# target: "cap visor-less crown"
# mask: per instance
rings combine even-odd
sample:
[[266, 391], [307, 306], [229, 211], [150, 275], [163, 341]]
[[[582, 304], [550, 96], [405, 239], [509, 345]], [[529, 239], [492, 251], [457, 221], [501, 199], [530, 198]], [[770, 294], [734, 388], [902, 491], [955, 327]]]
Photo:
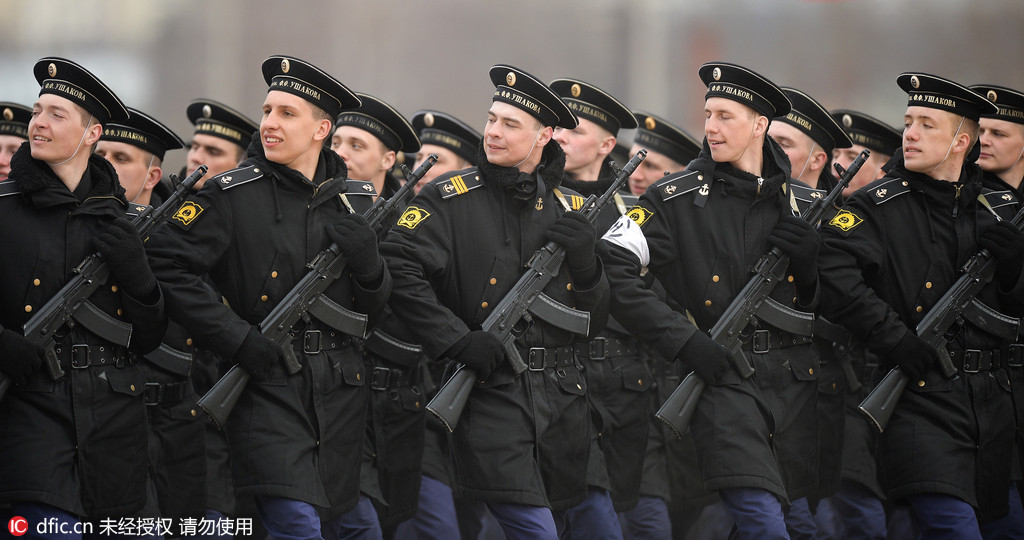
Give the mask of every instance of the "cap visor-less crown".
[[543, 125], [573, 129], [579, 124], [576, 116], [553, 90], [531, 74], [509, 65], [500, 64], [490, 67], [489, 76], [496, 88], [492, 100], [507, 103], [528, 113], [539, 120]]
[[184, 148], [185, 144], [183, 140], [166, 126], [152, 117], [137, 109], [129, 108], [130, 117], [126, 120], [121, 122], [111, 122], [105, 125], [101, 139], [105, 141], [120, 142], [135, 146], [151, 153], [159, 159], [163, 159], [166, 151]]
[[447, 148], [463, 159], [474, 164], [476, 157], [476, 151], [480, 143], [482, 135], [467, 124], [451, 115], [435, 110], [418, 111], [413, 115], [412, 122], [413, 129], [418, 133], [422, 145], [431, 144]]
[[40, 95], [51, 94], [65, 98], [88, 111], [98, 123], [103, 124], [112, 121], [123, 121], [129, 117], [129, 112], [118, 96], [102, 81], [83, 67], [73, 61], [59, 57], [44, 57], [37, 61], [33, 69], [34, 76], [40, 85]]
[[794, 88], [781, 88], [792, 104], [792, 108], [786, 115], [777, 117], [776, 119], [792, 126], [805, 133], [826, 152], [830, 151], [835, 148], [848, 148], [852, 146], [852, 142], [840, 125], [832, 117], [818, 102], [803, 92]]
[[732, 100], [748, 106], [769, 119], [787, 114], [791, 108], [790, 101], [778, 86], [770, 80], [747, 68], [734, 64], [722, 62], [710, 62], [701, 66], [698, 71], [699, 76], [708, 89], [705, 98], [718, 97]]
[[358, 108], [341, 113], [338, 117], [336, 123], [337, 127], [352, 126], [364, 130], [378, 138], [389, 150], [397, 152], [416, 152], [420, 147], [420, 141], [413, 128], [405, 117], [384, 101], [365, 93], [356, 93], [362, 104]]
[[268, 91], [283, 91], [299, 97], [322, 109], [333, 119], [344, 110], [356, 108], [361, 103], [358, 97], [340, 81], [317, 67], [301, 59], [282, 55], [274, 55], [266, 59], [262, 65], [263, 76], [269, 87]]
[[563, 100], [571, 111], [579, 118], [588, 120], [597, 124], [611, 133], [615, 136], [620, 128], [633, 129], [637, 127], [636, 120], [630, 110], [618, 100], [606, 92], [591, 84], [575, 79], [561, 78], [551, 82], [550, 86]]
[[897, 83], [908, 95], [908, 107], [917, 106], [942, 110], [978, 121], [983, 114], [994, 114], [998, 112], [998, 107], [982, 95], [956, 82], [939, 76], [917, 72], [905, 72], [898, 76]]

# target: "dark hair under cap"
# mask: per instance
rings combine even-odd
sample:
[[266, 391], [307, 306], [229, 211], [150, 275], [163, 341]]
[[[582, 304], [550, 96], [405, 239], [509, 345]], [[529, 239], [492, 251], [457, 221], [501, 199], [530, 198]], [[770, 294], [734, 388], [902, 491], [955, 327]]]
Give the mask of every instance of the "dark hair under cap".
[[254, 132], [259, 130], [258, 124], [231, 107], [215, 101], [206, 99], [195, 99], [187, 106], [186, 113], [189, 120], [195, 127], [195, 134], [210, 135], [224, 139], [244, 148], [248, 146]]
[[931, 74], [915, 72], [905, 72], [898, 76], [897, 83], [908, 95], [908, 106], [918, 106], [947, 111], [977, 121], [982, 114], [998, 114], [998, 107], [982, 95], [956, 82]]
[[998, 113], [983, 113], [980, 117], [997, 119], [1020, 124], [1024, 124], [1024, 93], [1010, 88], [996, 85], [971, 85], [970, 89], [984, 96], [998, 107]]
[[902, 133], [889, 125], [873, 117], [857, 111], [841, 109], [831, 111], [830, 115], [843, 126], [852, 143], [865, 147], [874, 152], [877, 152], [890, 157], [902, 144]]
[[166, 126], [150, 116], [137, 109], [129, 108], [130, 116], [127, 120], [120, 122], [112, 122], [105, 125], [100, 141], [120, 142], [135, 146], [152, 154], [158, 159], [163, 160], [166, 151], [184, 148], [185, 142]]
[[588, 83], [574, 79], [563, 78], [552, 81], [550, 86], [563, 100], [571, 111], [576, 114], [578, 118], [584, 118], [597, 124], [615, 136], [621, 128], [632, 129], [637, 127], [636, 121], [631, 111], [614, 97], [597, 87]]
[[413, 128], [418, 134], [422, 144], [433, 144], [449, 149], [461, 158], [474, 165], [476, 160], [476, 151], [480, 143], [482, 135], [465, 123], [451, 115], [436, 110], [424, 110], [416, 112], [413, 116], [412, 121]]
[[848, 148], [852, 146], [852, 142], [845, 132], [826, 110], [815, 100], [808, 95], [796, 89], [783, 87], [783, 92], [792, 104], [792, 109], [785, 115], [775, 119], [792, 126], [805, 133], [825, 151], [829, 152], [835, 148]]
[[721, 62], [710, 62], [699, 67], [698, 75], [708, 88], [705, 98], [722, 97], [748, 106], [769, 119], [786, 115], [791, 109], [791, 102], [776, 84], [755, 72], [739, 65]]
[[16, 136], [24, 139], [28, 139], [28, 124], [31, 119], [32, 113], [32, 109], [23, 105], [11, 102], [0, 102], [0, 135], [5, 135]]
[[389, 150], [397, 152], [416, 152], [420, 146], [420, 141], [407, 119], [392, 107], [380, 99], [365, 93], [356, 93], [362, 104], [355, 109], [341, 113], [337, 118], [336, 127], [351, 126], [364, 130], [378, 138]]
[[262, 65], [263, 76], [269, 87], [267, 92], [275, 90], [286, 92], [302, 98], [325, 111], [333, 119], [344, 110], [353, 109], [360, 105], [360, 99], [343, 84], [335, 78], [313, 65], [303, 60], [283, 55], [275, 55], [266, 59]]
[[578, 124], [578, 119], [557, 94], [553, 90], [531, 74], [509, 65], [500, 64], [490, 67], [489, 76], [496, 88], [492, 100], [507, 103], [528, 113], [546, 126], [574, 129]]
[[635, 112], [635, 117], [639, 125], [633, 143], [639, 146], [659, 153], [684, 166], [697, 157], [702, 148], [701, 143], [680, 128], [653, 114], [641, 112]]
[[45, 57], [37, 61], [33, 69], [34, 76], [41, 87], [39, 95], [52, 94], [65, 98], [82, 107], [92, 115], [98, 123], [105, 124], [110, 121], [122, 121], [128, 118], [129, 114], [127, 109], [115, 93], [93, 74], [73, 61], [58, 57]]

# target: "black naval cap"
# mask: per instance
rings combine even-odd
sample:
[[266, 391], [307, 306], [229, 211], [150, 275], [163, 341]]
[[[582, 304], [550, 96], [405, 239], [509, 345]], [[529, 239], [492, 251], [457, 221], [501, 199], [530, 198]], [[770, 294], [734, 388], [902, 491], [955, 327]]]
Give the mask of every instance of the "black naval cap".
[[721, 62], [710, 62], [699, 67], [698, 75], [708, 88], [705, 98], [720, 97], [732, 100], [748, 106], [769, 119], [786, 115], [791, 109], [791, 102], [776, 84], [755, 72], [739, 65]]
[[982, 114], [994, 114], [998, 112], [998, 107], [982, 95], [960, 84], [944, 78], [930, 74], [915, 72], [908, 72], [898, 75], [897, 83], [908, 95], [908, 106], [918, 106], [947, 111], [973, 120], [977, 122]]
[[789, 112], [775, 119], [790, 125], [805, 133], [825, 151], [829, 152], [836, 148], [848, 148], [852, 146], [852, 142], [845, 132], [832, 116], [815, 100], [808, 95], [796, 89], [783, 87], [782, 90], [793, 106]]
[[576, 114], [578, 118], [584, 118], [593, 122], [610, 132], [613, 136], [617, 134], [619, 129], [633, 129], [637, 127], [636, 120], [630, 110], [614, 97], [597, 87], [585, 82], [575, 79], [561, 78], [551, 82], [550, 86], [563, 100], [571, 111]]
[[189, 103], [186, 110], [186, 114], [189, 120], [195, 127], [195, 134], [210, 135], [224, 139], [244, 148], [248, 146], [253, 133], [259, 129], [258, 124], [236, 110], [216, 101], [205, 99], [196, 99]]
[[352, 126], [368, 132], [377, 137], [389, 150], [397, 152], [416, 152], [420, 146], [420, 141], [413, 128], [405, 117], [388, 104], [380, 99], [365, 93], [355, 93], [362, 103], [358, 108], [343, 112], [337, 117], [336, 127]]
[[306, 100], [322, 109], [332, 118], [336, 118], [342, 111], [355, 108], [361, 104], [359, 98], [340, 81], [310, 63], [290, 56], [274, 55], [266, 59], [262, 65], [263, 76], [269, 87], [267, 92], [275, 90], [290, 93]]
[[886, 156], [892, 155], [896, 150], [902, 146], [902, 133], [891, 126], [869, 115], [856, 111], [844, 109], [837, 109], [830, 112], [833, 119], [841, 125], [853, 144], [859, 145]]
[[676, 162], [685, 165], [697, 157], [702, 149], [702, 144], [683, 130], [659, 117], [649, 113], [636, 112], [635, 117], [639, 126], [635, 135], [634, 144], [662, 154]]
[[489, 71], [490, 79], [496, 88], [492, 100], [506, 103], [525, 111], [546, 126], [574, 129], [578, 124], [578, 119], [565, 103], [553, 90], [531, 74], [509, 65], [499, 64], [491, 67]]
[[185, 144], [183, 140], [166, 126], [157, 120], [138, 109], [128, 108], [130, 115], [127, 120], [109, 123], [105, 125], [100, 140], [103, 141], [120, 142], [135, 146], [152, 154], [158, 159], [163, 160], [166, 151], [184, 148]]
[[450, 150], [463, 159], [470, 163], [475, 164], [476, 154], [482, 135], [465, 123], [451, 115], [436, 110], [423, 110], [415, 113], [412, 120], [412, 125], [415, 131], [419, 133], [419, 137], [422, 144], [433, 144]]
[[65, 98], [82, 107], [92, 115], [98, 123], [103, 124], [112, 121], [122, 121], [128, 119], [129, 113], [126, 107], [113, 91], [93, 74], [73, 61], [58, 57], [46, 57], [37, 61], [33, 69], [34, 75], [41, 87], [39, 95], [52, 94]]
[[968, 88], [984, 96], [998, 107], [998, 112], [994, 113], [982, 113], [982, 117], [1002, 120], [1020, 124], [1024, 124], [1024, 93], [1010, 88], [994, 85], [973, 85]]
[[0, 102], [0, 135], [16, 136], [24, 139], [28, 139], [28, 124], [31, 119], [32, 113], [32, 109], [26, 106], [20, 104], [9, 102]]

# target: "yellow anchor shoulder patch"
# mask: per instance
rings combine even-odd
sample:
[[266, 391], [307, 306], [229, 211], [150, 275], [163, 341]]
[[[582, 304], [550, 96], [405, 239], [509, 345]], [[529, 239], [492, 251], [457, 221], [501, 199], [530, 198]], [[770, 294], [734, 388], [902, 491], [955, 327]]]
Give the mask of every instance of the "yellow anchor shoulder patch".
[[846, 209], [841, 209], [828, 223], [828, 225], [844, 233], [848, 233], [863, 223], [864, 219], [852, 212]]
[[431, 213], [424, 209], [414, 206], [408, 206], [399, 218], [396, 225], [410, 230], [416, 230], [417, 227], [431, 216]]
[[641, 206], [632, 206], [626, 214], [627, 217], [635, 222], [638, 226], [642, 227], [655, 213], [651, 210]]
[[171, 222], [177, 225], [184, 230], [189, 230], [195, 221], [204, 210], [202, 206], [194, 201], [185, 201], [178, 209], [171, 218]]

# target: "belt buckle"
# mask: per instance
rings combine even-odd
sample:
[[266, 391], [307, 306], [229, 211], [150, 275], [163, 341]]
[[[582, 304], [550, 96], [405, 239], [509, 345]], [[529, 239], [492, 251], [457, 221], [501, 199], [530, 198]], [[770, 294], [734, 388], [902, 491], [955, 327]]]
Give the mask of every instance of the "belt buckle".
[[388, 368], [380, 366], [374, 366], [371, 374], [370, 389], [375, 390], [382, 391], [387, 389], [391, 381], [391, 370]]
[[966, 373], [978, 373], [980, 366], [981, 351], [977, 349], [966, 349], [963, 354], [963, 371]]
[[143, 395], [144, 395], [144, 402], [146, 406], [154, 406], [160, 404], [164, 397], [165, 391], [165, 386], [161, 383], [145, 383]]
[[320, 330], [308, 330], [303, 333], [303, 352], [306, 354], [319, 354], [322, 350], [321, 344], [322, 338], [322, 334]]
[[1009, 344], [1006, 362], [1007, 367], [1020, 367], [1024, 366], [1024, 344], [1014, 343], [1016, 344]]
[[763, 354], [769, 352], [771, 348], [770, 341], [770, 332], [766, 329], [759, 329], [754, 331], [751, 341], [752, 345], [752, 352], [758, 354]]
[[[544, 347], [533, 347], [529, 349], [528, 358], [528, 370], [533, 371], [543, 371], [545, 367], [546, 351]], [[539, 362], [535, 361], [539, 358]]]
[[[607, 358], [608, 344], [608, 339], [604, 337], [597, 337], [589, 342], [588, 347], [589, 359], [594, 360], [602, 360]], [[595, 353], [595, 349], [599, 349], [600, 353]], [[599, 342], [599, 346], [595, 347]]]
[[83, 369], [87, 368], [91, 365], [90, 352], [90, 346], [86, 344], [76, 344], [71, 346], [71, 367], [74, 369]]

